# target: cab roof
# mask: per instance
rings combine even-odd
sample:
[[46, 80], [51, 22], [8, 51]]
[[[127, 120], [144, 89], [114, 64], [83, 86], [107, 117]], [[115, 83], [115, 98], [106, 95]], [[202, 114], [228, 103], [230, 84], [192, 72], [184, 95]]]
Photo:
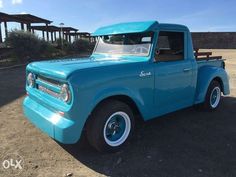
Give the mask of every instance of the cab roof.
[[188, 30], [188, 28], [187, 27], [183, 25], [173, 24], [160, 23], [157, 21], [145, 21], [141, 22], [134, 22], [120, 23], [112, 25], [101, 27], [96, 30], [92, 35], [93, 36], [111, 35], [116, 34], [134, 33], [147, 32], [151, 31], [155, 31], [159, 28], [163, 29], [182, 30]]

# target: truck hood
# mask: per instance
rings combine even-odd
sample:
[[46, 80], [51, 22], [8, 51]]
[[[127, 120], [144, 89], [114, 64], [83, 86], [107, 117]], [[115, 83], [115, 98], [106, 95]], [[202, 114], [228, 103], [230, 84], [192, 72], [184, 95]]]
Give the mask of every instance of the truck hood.
[[[97, 58], [90, 56], [92, 57], [82, 58], [61, 59], [49, 60], [45, 61], [35, 62], [28, 64], [27, 69], [29, 71], [31, 71], [35, 73], [57, 78], [65, 80], [74, 72], [83, 69], [91, 68], [96, 67], [107, 66], [111, 65], [129, 63], [134, 62], [138, 62], [136, 61], [138, 60], [131, 59], [118, 58], [106, 57], [97, 59]], [[138, 61], [142, 61], [143, 60], [139, 60]]]

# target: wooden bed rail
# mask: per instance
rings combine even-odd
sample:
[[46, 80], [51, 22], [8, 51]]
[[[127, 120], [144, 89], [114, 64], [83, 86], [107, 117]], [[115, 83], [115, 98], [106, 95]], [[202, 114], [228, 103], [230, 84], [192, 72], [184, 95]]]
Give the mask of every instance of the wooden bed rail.
[[[208, 59], [206, 60], [213, 59], [222, 59], [222, 56], [211, 56], [212, 54], [212, 52], [199, 52], [199, 49], [194, 49], [195, 51], [194, 55], [196, 59], [201, 59], [199, 60], [204, 59]], [[200, 56], [202, 57], [199, 57]]]

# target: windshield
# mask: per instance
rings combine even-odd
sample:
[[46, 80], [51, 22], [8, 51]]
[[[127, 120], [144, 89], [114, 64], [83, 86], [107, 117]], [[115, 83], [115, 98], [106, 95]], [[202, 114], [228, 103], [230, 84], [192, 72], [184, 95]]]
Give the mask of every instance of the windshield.
[[135, 33], [127, 34], [111, 35], [99, 36], [97, 45], [94, 51], [95, 54], [98, 53], [114, 55], [125, 55], [144, 56], [148, 56], [150, 52], [153, 37], [153, 33], [149, 32], [150, 33]]

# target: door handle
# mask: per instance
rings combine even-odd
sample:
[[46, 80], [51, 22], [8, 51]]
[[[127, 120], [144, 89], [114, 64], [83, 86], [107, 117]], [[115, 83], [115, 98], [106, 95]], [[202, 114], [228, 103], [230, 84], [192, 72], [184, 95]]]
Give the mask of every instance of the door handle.
[[183, 70], [184, 72], [188, 72], [192, 69], [190, 68], [184, 68]]

